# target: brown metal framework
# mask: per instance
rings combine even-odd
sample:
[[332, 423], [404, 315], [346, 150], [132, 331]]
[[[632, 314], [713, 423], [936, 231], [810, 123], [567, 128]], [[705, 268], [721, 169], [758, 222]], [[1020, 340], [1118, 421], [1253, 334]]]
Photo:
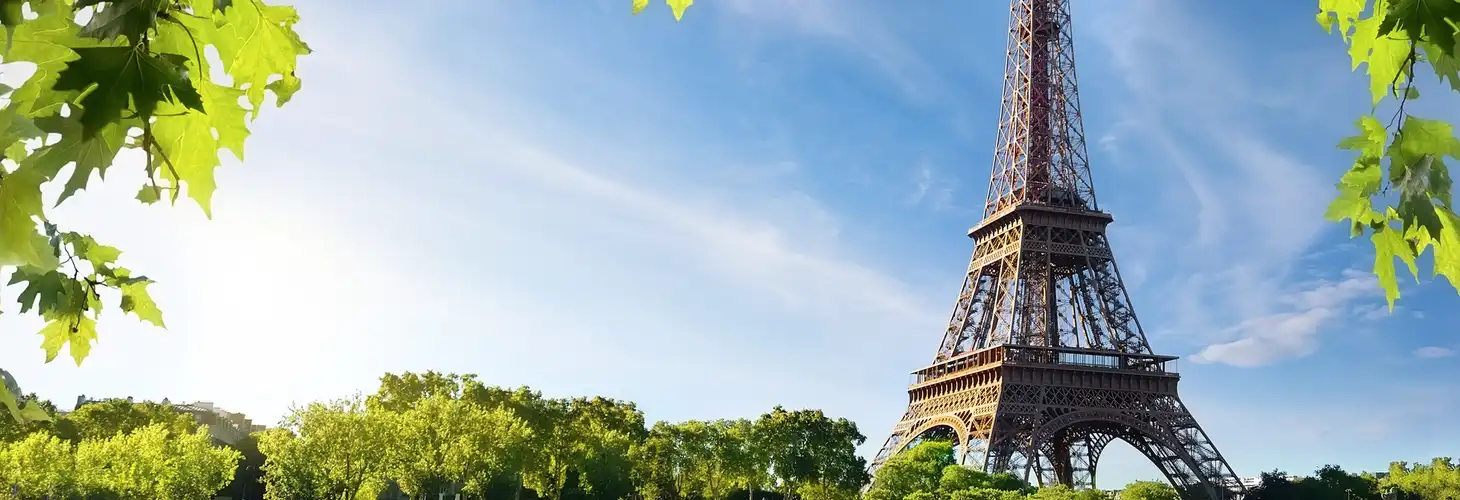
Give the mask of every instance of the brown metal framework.
[[968, 232], [976, 245], [959, 298], [933, 364], [914, 372], [909, 408], [869, 467], [873, 474], [889, 456], [933, 435], [954, 437], [961, 463], [990, 472], [1009, 472], [1037, 484], [1093, 488], [1099, 453], [1114, 439], [1124, 440], [1155, 463], [1185, 499], [1241, 499], [1246, 490], [1177, 395], [1176, 357], [1154, 354], [1135, 315], [1106, 238], [1106, 227], [1113, 219], [1097, 206], [1088, 163], [1075, 74], [1069, 0], [1013, 0], [1000, 125], [983, 221]]

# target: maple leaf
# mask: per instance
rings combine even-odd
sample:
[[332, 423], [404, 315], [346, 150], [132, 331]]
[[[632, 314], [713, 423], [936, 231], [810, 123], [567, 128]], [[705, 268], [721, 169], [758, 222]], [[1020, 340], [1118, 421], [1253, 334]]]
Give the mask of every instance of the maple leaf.
[[297, 91], [301, 89], [302, 82], [295, 74], [291, 73], [284, 76], [280, 79], [269, 84], [267, 88], [275, 93], [276, 97], [276, 107], [281, 107], [287, 103]]
[[0, 265], [25, 265], [48, 269], [58, 267], [59, 261], [50, 249], [46, 238], [37, 231], [36, 219], [44, 219], [40, 186], [45, 179], [36, 169], [23, 167], [0, 177]]
[[148, 30], [155, 24], [159, 14], [171, 3], [166, 0], [78, 0], [75, 5], [76, 9], [95, 6], [100, 6], [100, 10], [93, 15], [87, 25], [79, 31], [79, 35], [105, 41], [111, 41], [124, 36], [128, 42], [135, 44], [142, 40]]
[[1408, 41], [1378, 35], [1382, 19], [1376, 15], [1354, 22], [1354, 32], [1349, 48], [1353, 69], [1357, 69], [1360, 65], [1367, 64], [1367, 72], [1370, 77], [1370, 89], [1372, 97], [1372, 104], [1378, 104], [1388, 92], [1391, 86], [1409, 71], [1407, 63], [1411, 53], [1411, 46]]
[[18, 106], [16, 113], [32, 117], [56, 112], [69, 97], [68, 93], [54, 92], [53, 86], [61, 71], [65, 69], [68, 63], [78, 57], [72, 47], [91, 45], [76, 36], [77, 28], [71, 18], [61, 12], [52, 12], [25, 22], [18, 27], [6, 30], [6, 60], [27, 61], [36, 65], [35, 73], [9, 96], [13, 106]]
[[87, 137], [80, 115], [73, 114], [69, 117], [49, 116], [35, 120], [38, 127], [45, 132], [62, 135], [59, 142], [39, 148], [25, 160], [25, 164], [33, 168], [48, 180], [54, 178], [68, 164], [74, 162], [74, 169], [57, 199], [58, 205], [87, 186], [93, 171], [104, 180], [106, 171], [113, 163], [125, 140], [128, 128], [142, 125], [139, 119], [126, 119], [105, 126], [91, 137]]
[[35, 307], [41, 313], [45, 313], [59, 309], [66, 291], [68, 278], [56, 271], [23, 266], [13, 270], [8, 285], [14, 285], [26, 282], [26, 286], [18, 296], [17, 302], [21, 304], [20, 312], [25, 313]]
[[1318, 21], [1326, 30], [1330, 30], [1335, 19], [1338, 23], [1340, 34], [1347, 40], [1354, 20], [1358, 18], [1364, 10], [1367, 0], [1319, 0], [1319, 6]]
[[1432, 43], [1445, 55], [1454, 55], [1455, 37], [1456, 30], [1452, 23], [1460, 21], [1460, 3], [1455, 0], [1394, 0], [1389, 5], [1382, 22], [1378, 27], [1377, 36], [1386, 37], [1397, 30], [1404, 32], [1409, 40], [1418, 41], [1422, 40]]
[[1436, 211], [1442, 224], [1442, 229], [1437, 236], [1438, 241], [1434, 257], [1433, 269], [1435, 275], [1444, 276], [1456, 290], [1460, 290], [1460, 218], [1452, 211], [1444, 207], [1436, 206]]
[[1400, 296], [1394, 263], [1394, 259], [1398, 258], [1407, 265], [1412, 274], [1418, 275], [1418, 271], [1415, 261], [1415, 253], [1403, 236], [1400, 231], [1385, 224], [1376, 229], [1371, 238], [1376, 254], [1374, 266], [1374, 271], [1383, 290], [1391, 313], [1395, 302]]
[[121, 304], [122, 311], [134, 314], [141, 320], [146, 321], [160, 328], [166, 328], [162, 317], [162, 313], [147, 291], [147, 286], [153, 282], [144, 279], [122, 285], [121, 290], [122, 295]]
[[131, 47], [92, 47], [76, 49], [79, 58], [69, 64], [56, 81], [54, 89], [84, 91], [96, 87], [78, 102], [83, 109], [80, 120], [83, 127], [83, 138], [92, 138], [107, 125], [120, 121], [122, 113], [130, 104], [139, 118], [145, 121], [154, 115], [157, 106], [164, 102], [177, 102], [191, 109], [203, 111], [202, 99], [184, 71], [187, 57], [175, 54], [156, 55]]
[[693, 4], [693, 0], [666, 0], [666, 4], [670, 7], [676, 21], [681, 21], [685, 10]]
[[98, 243], [92, 236], [73, 232], [68, 232], [60, 235], [61, 240], [70, 245], [74, 256], [86, 261], [92, 265], [96, 273], [106, 275], [110, 274], [110, 267], [120, 256], [122, 252], [117, 248]]
[[42, 136], [44, 132], [37, 127], [33, 120], [17, 111], [17, 106], [7, 106], [4, 110], [0, 110], [0, 144], [11, 145], [21, 140], [30, 139]]
[[153, 155], [153, 168], [176, 189], [186, 184], [188, 196], [198, 204], [206, 216], [211, 217], [211, 197], [216, 188], [215, 169], [222, 164], [219, 159], [218, 140], [214, 138], [212, 123], [209, 116], [199, 113], [187, 113], [177, 114], [169, 113], [168, 116], [159, 116], [152, 128], [157, 153]]
[[97, 337], [95, 321], [80, 311], [57, 313], [47, 314], [44, 318], [49, 322], [37, 333], [43, 337], [41, 348], [46, 352], [46, 363], [52, 362], [57, 356], [62, 346], [69, 346], [68, 350], [76, 364], [80, 366], [82, 362], [89, 354], [93, 343]]
[[[217, 139], [215, 145], [229, 150], [242, 162], [244, 158], [244, 144], [250, 133], [247, 124], [247, 111], [238, 104], [239, 98], [244, 95], [244, 91], [212, 82], [208, 77], [213, 72], [206, 58], [191, 57], [188, 61], [190, 67], [188, 73], [195, 88], [199, 90], [207, 110], [206, 117]], [[153, 49], [162, 53], [183, 55], [196, 54], [197, 48], [192, 42], [191, 31], [206, 32], [212, 28], [211, 24], [198, 22], [186, 16], [173, 22], [160, 25], [153, 41]], [[276, 104], [282, 106], [299, 87], [299, 79], [290, 74], [268, 86], [277, 96]], [[179, 113], [197, 114], [189, 110], [179, 110]]]
[[218, 51], [226, 72], [233, 78], [234, 86], [240, 88], [247, 86], [246, 92], [255, 118], [264, 99], [264, 93], [272, 77], [294, 74], [298, 55], [308, 55], [311, 51], [292, 28], [299, 18], [297, 11], [291, 6], [264, 5], [256, 0], [237, 1], [220, 15], [226, 22], [215, 28], [214, 44]]
[[0, 403], [11, 415], [14, 420], [22, 424], [30, 422], [43, 421], [51, 421], [52, 417], [36, 400], [25, 401], [16, 395], [23, 393], [16, 383], [12, 375], [7, 371], [0, 369], [0, 379], [4, 379], [0, 386]]
[[1447, 82], [1453, 90], [1460, 91], [1460, 59], [1453, 55], [1447, 55], [1439, 48], [1432, 44], [1426, 43], [1420, 43], [1421, 50], [1437, 77]]

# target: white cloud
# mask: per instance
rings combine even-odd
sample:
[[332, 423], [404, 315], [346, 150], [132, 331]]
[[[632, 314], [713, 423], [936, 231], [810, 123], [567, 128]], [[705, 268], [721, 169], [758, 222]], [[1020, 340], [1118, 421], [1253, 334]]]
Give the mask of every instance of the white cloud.
[[1322, 281], [1277, 299], [1280, 309], [1276, 312], [1246, 319], [1224, 331], [1223, 335], [1235, 340], [1210, 345], [1194, 356], [1194, 361], [1205, 363], [1219, 362], [1236, 366], [1255, 366], [1272, 363], [1286, 358], [1307, 356], [1317, 347], [1317, 334], [1324, 328], [1343, 318], [1354, 317], [1367, 318], [1372, 316], [1369, 304], [1360, 303], [1358, 308], [1353, 306], [1356, 301], [1376, 298], [1379, 293], [1374, 276], [1358, 271], [1348, 270], [1343, 273], [1343, 280], [1336, 282]]
[[[1284, 295], [1302, 286], [1292, 284], [1293, 269], [1327, 224], [1321, 216], [1333, 182], [1323, 170], [1301, 162], [1287, 144], [1272, 143], [1255, 131], [1257, 125], [1284, 117], [1267, 115], [1268, 95], [1254, 91], [1270, 83], [1238, 64], [1230, 54], [1236, 48], [1176, 4], [1154, 0], [1083, 3], [1094, 23], [1089, 30], [1106, 50], [1124, 86], [1116, 95], [1124, 105], [1118, 124], [1098, 144], [1120, 146], [1116, 159], [1124, 164], [1118, 174], [1158, 185], [1157, 207], [1116, 216], [1164, 237], [1165, 244], [1122, 253], [1122, 260], [1141, 259], [1147, 268], [1163, 272], [1147, 279], [1155, 303], [1140, 309], [1160, 315], [1161, 331], [1180, 331], [1193, 343], [1206, 346], [1197, 359], [1250, 366], [1308, 354], [1318, 347], [1318, 328], [1352, 312], [1347, 306], [1302, 304]], [[1329, 284], [1299, 294], [1339, 293]], [[1359, 287], [1360, 280], [1347, 279], [1341, 283]], [[1137, 206], [1126, 200], [1115, 201], [1129, 208]], [[1128, 149], [1143, 148], [1145, 155]]]
[[949, 181], [938, 174], [934, 167], [927, 162], [923, 162], [916, 168], [913, 179], [914, 189], [907, 199], [908, 203], [913, 205], [926, 204], [936, 210], [946, 210], [954, 208], [952, 203], [954, 187]]
[[1350, 270], [1343, 272], [1343, 280], [1335, 282], [1322, 281], [1281, 297], [1282, 309], [1278, 312], [1246, 319], [1222, 332], [1226, 337], [1236, 339], [1209, 345], [1193, 356], [1192, 360], [1198, 363], [1219, 363], [1242, 367], [1262, 366], [1285, 359], [1307, 356], [1317, 349], [1319, 332], [1344, 318], [1367, 317], [1369, 313], [1367, 309], [1352, 307], [1357, 300], [1376, 297], [1379, 293], [1374, 276], [1359, 271]]
[[1415, 350], [1413, 354], [1418, 358], [1427, 359], [1432, 359], [1452, 357], [1457, 354], [1454, 349], [1436, 346], [1427, 346]]

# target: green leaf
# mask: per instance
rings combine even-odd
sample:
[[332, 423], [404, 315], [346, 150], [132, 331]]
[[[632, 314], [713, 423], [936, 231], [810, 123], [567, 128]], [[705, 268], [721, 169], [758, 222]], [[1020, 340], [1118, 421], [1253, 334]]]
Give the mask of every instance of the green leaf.
[[1371, 238], [1376, 254], [1374, 266], [1374, 272], [1385, 292], [1385, 296], [1391, 313], [1395, 302], [1400, 297], [1393, 259], [1398, 258], [1408, 266], [1412, 274], [1417, 276], [1418, 272], [1415, 262], [1415, 255], [1414, 251], [1405, 240], [1402, 233], [1386, 224], [1375, 230]]
[[134, 313], [141, 321], [146, 321], [160, 328], [166, 328], [162, 317], [162, 313], [153, 300], [147, 290], [147, 286], [152, 283], [149, 279], [121, 285], [122, 298], [121, 303], [121, 309], [125, 312]]
[[283, 76], [281, 79], [269, 84], [267, 88], [275, 93], [276, 97], [276, 107], [283, 107], [302, 86], [302, 82], [295, 74], [291, 73]]
[[666, 0], [666, 3], [671, 9], [676, 21], [681, 21], [685, 10], [693, 4], [693, 0]]
[[1425, 155], [1460, 157], [1460, 139], [1455, 139], [1453, 126], [1445, 122], [1436, 120], [1428, 120], [1406, 115], [1402, 127], [1396, 135], [1388, 154], [1391, 158], [1391, 180], [1396, 180], [1404, 176], [1402, 168], [1416, 162]]
[[13, 271], [8, 286], [26, 282], [26, 286], [19, 295], [17, 300], [21, 307], [20, 313], [26, 313], [33, 308], [43, 314], [60, 309], [69, 300], [65, 297], [71, 280], [55, 270], [45, 270], [22, 266]]
[[1360, 131], [1359, 135], [1346, 138], [1340, 141], [1338, 148], [1343, 149], [1360, 151], [1361, 157], [1378, 158], [1383, 155], [1388, 135], [1384, 125], [1371, 115], [1363, 115], [1355, 124]]
[[1451, 88], [1456, 91], [1460, 91], [1460, 59], [1453, 55], [1448, 55], [1433, 44], [1423, 42], [1419, 44], [1426, 59], [1430, 64], [1437, 77], [1448, 82]]
[[55, 269], [60, 262], [50, 249], [47, 240], [36, 228], [37, 219], [44, 219], [40, 186], [45, 179], [36, 169], [22, 167], [0, 177], [0, 265], [15, 265], [32, 266], [44, 269]]
[[83, 360], [88, 356], [92, 346], [97, 337], [95, 326], [95, 321], [83, 312], [79, 311], [72, 313], [46, 315], [47, 325], [37, 333], [43, 337], [42, 346], [46, 353], [46, 362], [49, 363], [55, 359], [63, 346], [69, 346], [68, 350], [76, 364], [80, 366]]
[[209, 116], [198, 113], [186, 113], [158, 117], [152, 129], [158, 150], [153, 156], [153, 168], [175, 188], [186, 184], [188, 196], [195, 201], [207, 216], [211, 218], [211, 197], [216, 187], [215, 170], [220, 164], [218, 152], [219, 145], [213, 134], [212, 121]]
[[233, 79], [235, 88], [247, 88], [246, 92], [255, 117], [264, 99], [264, 93], [272, 77], [294, 74], [298, 56], [309, 54], [310, 50], [292, 28], [299, 18], [296, 10], [289, 6], [265, 5], [257, 0], [238, 1], [221, 15], [226, 23], [217, 27], [214, 42], [225, 70]]
[[144, 121], [152, 117], [159, 103], [176, 101], [190, 109], [203, 111], [202, 99], [189, 80], [184, 68], [187, 57], [175, 54], [154, 55], [131, 47], [96, 47], [75, 49], [80, 58], [72, 62], [56, 81], [56, 90], [86, 91], [94, 85], [95, 89], [85, 95], [79, 103], [82, 109], [83, 138], [92, 138], [107, 125], [119, 122], [123, 112], [130, 104], [136, 115]]
[[[244, 91], [214, 83], [206, 76], [212, 74], [212, 69], [206, 59], [191, 57], [189, 72], [192, 83], [201, 93], [207, 112], [205, 116], [218, 140], [212, 146], [215, 150], [220, 146], [231, 151], [241, 162], [244, 158], [244, 143], [250, 133], [247, 127], [247, 111], [239, 105], [239, 98], [244, 95]], [[192, 40], [190, 32], [211, 33], [212, 26], [183, 16], [179, 21], [165, 23], [158, 28], [158, 33], [153, 42], [153, 49], [163, 53], [184, 55], [197, 54], [197, 49]], [[278, 105], [282, 106], [298, 87], [299, 81], [290, 74], [283, 79], [272, 83], [269, 88], [278, 96]], [[180, 114], [199, 115], [188, 110], [179, 110]], [[172, 117], [159, 117], [166, 120]]]
[[0, 144], [7, 148], [18, 141], [40, 137], [44, 134], [30, 118], [18, 112], [17, 107], [9, 106], [0, 111]]
[[120, 256], [122, 252], [118, 248], [100, 244], [91, 236], [72, 232], [68, 232], [61, 235], [63, 241], [70, 245], [74, 256], [89, 262], [98, 273], [103, 273], [102, 269], [108, 269]]
[[1407, 116], [1404, 123], [1387, 153], [1390, 159], [1390, 182], [1400, 190], [1397, 216], [1403, 223], [1407, 234], [1418, 228], [1424, 228], [1426, 241], [1437, 236], [1441, 230], [1441, 222], [1433, 206], [1436, 200], [1448, 207], [1452, 201], [1452, 184], [1443, 157], [1447, 156], [1460, 158], [1460, 139], [1455, 139], [1453, 127], [1444, 122]]
[[74, 161], [75, 167], [57, 199], [57, 205], [87, 186], [93, 171], [104, 179], [107, 168], [113, 163], [125, 140], [128, 129], [133, 126], [140, 126], [141, 122], [134, 119], [124, 120], [120, 123], [108, 125], [93, 137], [86, 137], [81, 119], [75, 113], [69, 117], [49, 116], [37, 120], [37, 125], [46, 132], [59, 134], [63, 137], [59, 142], [39, 149], [26, 159], [26, 164], [36, 170], [48, 180], [57, 175], [69, 163]]
[[1445, 54], [1454, 56], [1455, 36], [1455, 29], [1452, 23], [1460, 20], [1460, 3], [1455, 0], [1392, 0], [1384, 19], [1378, 30], [1378, 35], [1387, 37], [1397, 30], [1404, 32], [1409, 40], [1426, 40], [1436, 45]]
[[144, 204], [149, 205], [160, 201], [160, 192], [163, 188], [152, 186], [143, 186], [139, 191], [135, 199]]
[[1405, 86], [1405, 91], [1404, 100], [1415, 100], [1419, 98], [1420, 94], [1417, 88], [1413, 86]]
[[79, 0], [76, 4], [77, 9], [104, 3], [101, 10], [93, 15], [87, 25], [80, 31], [80, 35], [104, 41], [112, 41], [120, 37], [125, 37], [129, 44], [137, 45], [145, 34], [156, 22], [159, 13], [169, 2], [162, 0]]
[[[6, 387], [7, 384], [0, 384], [0, 406], [4, 406], [11, 416], [14, 421], [21, 423], [25, 422], [24, 418], [20, 411], [21, 408], [15, 394], [19, 391]], [[9, 373], [4, 373], [7, 377]]]
[[67, 63], [78, 58], [72, 47], [92, 46], [76, 36], [77, 28], [70, 15], [70, 10], [64, 12], [56, 11], [26, 22], [12, 30], [7, 30], [6, 45], [10, 46], [5, 59], [9, 61], [29, 61], [36, 65], [35, 73], [10, 95], [12, 106], [17, 106], [16, 112], [33, 118], [54, 113], [74, 94], [52, 91], [60, 72], [67, 68]]
[[1444, 276], [1455, 289], [1460, 292], [1460, 218], [1452, 211], [1443, 207], [1435, 207], [1442, 224], [1442, 228], [1436, 239], [1433, 268], [1435, 275]]
[[[1357, 69], [1361, 64], [1367, 63], [1367, 72], [1370, 77], [1370, 89], [1372, 97], [1372, 104], [1377, 104], [1389, 93], [1389, 89], [1406, 74], [1408, 69], [1406, 64], [1411, 52], [1411, 46], [1408, 41], [1378, 35], [1382, 19], [1376, 15], [1354, 22], [1354, 33], [1351, 39], [1350, 48], [1353, 69]], [[1379, 9], [1386, 4], [1385, 0], [1377, 0], [1375, 9]]]
[[1367, 0], [1319, 0], [1319, 17], [1332, 17], [1329, 21], [1319, 21], [1320, 25], [1324, 25], [1326, 30], [1330, 28], [1333, 21], [1336, 20], [1339, 26], [1339, 33], [1347, 40], [1353, 23], [1364, 11]]
[[24, 423], [33, 422], [43, 422], [52, 420], [51, 415], [37, 402], [32, 401], [24, 403], [19, 410], [19, 420]]
[[633, 15], [637, 15], [643, 12], [647, 7], [649, 3], [649, 0], [632, 0], [632, 4], [631, 11]]

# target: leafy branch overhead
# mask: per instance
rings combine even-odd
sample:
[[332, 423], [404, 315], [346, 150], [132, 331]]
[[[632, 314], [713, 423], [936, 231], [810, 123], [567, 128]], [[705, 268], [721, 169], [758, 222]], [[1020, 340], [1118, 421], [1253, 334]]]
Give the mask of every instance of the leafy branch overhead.
[[[48, 363], [65, 348], [78, 365], [86, 358], [97, 337], [97, 321], [104, 302], [114, 301], [116, 309], [163, 328], [163, 314], [147, 291], [152, 280], [118, 264], [122, 252], [78, 231], [60, 229], [46, 212], [103, 178], [123, 148], [141, 151], [147, 181], [136, 187], [141, 203], [174, 202], [184, 193], [209, 215], [221, 149], [242, 160], [250, 125], [265, 105], [266, 90], [280, 107], [302, 86], [295, 73], [297, 58], [311, 51], [292, 29], [299, 17], [293, 7], [264, 4], [261, 0], [0, 0], [0, 24], [4, 25], [3, 63], [32, 63], [36, 71], [17, 88], [0, 87], [8, 102], [0, 112], [0, 249], [0, 273], [9, 273], [8, 285], [22, 287], [17, 304], [4, 312], [37, 314], [47, 322], [39, 333]], [[0, 387], [0, 402], [18, 419], [27, 409], [6, 372], [7, 387]], [[44, 186], [59, 183], [57, 199], [46, 200]], [[61, 175], [67, 165], [75, 165], [69, 175]], [[217, 56], [207, 59], [210, 46]]]
[[[1357, 120], [1358, 134], [1340, 141], [1339, 148], [1356, 152], [1355, 162], [1337, 183], [1338, 194], [1327, 209], [1326, 217], [1334, 222], [1349, 221], [1353, 237], [1368, 234], [1375, 248], [1374, 269], [1391, 308], [1400, 294], [1394, 259], [1404, 263], [1413, 277], [1419, 278], [1418, 258], [1432, 250], [1432, 275], [1443, 276], [1460, 291], [1460, 219], [1453, 207], [1452, 182], [1445, 158], [1460, 160], [1460, 143], [1451, 124], [1412, 116], [1404, 107], [1421, 96], [1414, 80], [1417, 69], [1427, 64], [1436, 76], [1460, 92], [1460, 61], [1456, 54], [1456, 26], [1460, 19], [1460, 0], [1319, 0], [1318, 22], [1327, 32], [1337, 31], [1349, 46], [1353, 69], [1366, 65], [1374, 111]], [[1394, 109], [1379, 110], [1390, 104]]]

